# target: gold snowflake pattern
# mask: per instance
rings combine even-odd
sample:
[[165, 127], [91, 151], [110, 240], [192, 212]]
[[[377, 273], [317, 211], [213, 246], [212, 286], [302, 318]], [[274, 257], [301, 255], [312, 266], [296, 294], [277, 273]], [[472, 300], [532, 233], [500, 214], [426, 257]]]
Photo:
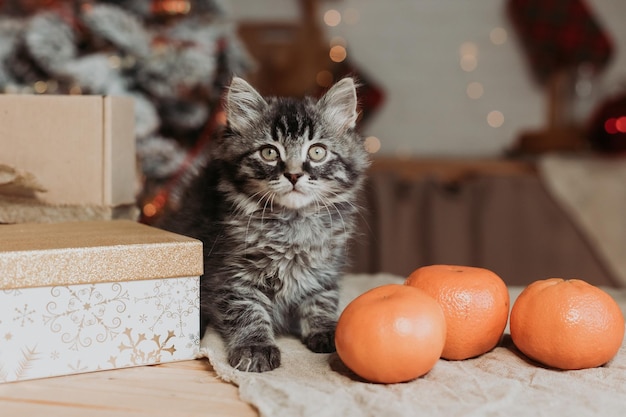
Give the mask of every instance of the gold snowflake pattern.
[[77, 360], [75, 364], [68, 364], [68, 370], [72, 373], [80, 373], [89, 371], [90, 367], [84, 364], [83, 363], [82, 365], [80, 360]]
[[[144, 333], [140, 333], [134, 337], [132, 328], [126, 328], [123, 334], [127, 339], [121, 342], [118, 348], [121, 354], [130, 353], [130, 364], [135, 365], [141, 365], [157, 363], [161, 362], [163, 353], [168, 353], [172, 357], [176, 351], [174, 344], [168, 345], [172, 339], [175, 339], [175, 332], [168, 329], [166, 337], [155, 333], [150, 338]], [[117, 358], [111, 357], [109, 360], [115, 368]]]
[[177, 323], [176, 327], [177, 337], [185, 337], [185, 328], [189, 322], [188, 317], [199, 314], [199, 294], [198, 279], [164, 279], [155, 281], [155, 283], [151, 293], [145, 293], [143, 297], [136, 297], [134, 301], [153, 305], [156, 310], [157, 314], [151, 317], [149, 329], [153, 331], [158, 325], [162, 324], [164, 319], [174, 319]]
[[24, 327], [26, 325], [34, 323], [33, 317], [36, 312], [36, 310], [32, 308], [29, 308], [28, 304], [24, 304], [24, 307], [20, 308], [14, 308], [15, 314], [13, 322], [17, 323], [20, 327]]
[[58, 305], [56, 301], [49, 302], [46, 307], [47, 314], [43, 315], [44, 324], [54, 333], [62, 333], [61, 341], [69, 345], [69, 349], [77, 350], [91, 346], [94, 339], [99, 343], [109, 340], [113, 340], [119, 333], [118, 329], [123, 321], [118, 316], [106, 313], [111, 309], [120, 314], [126, 310], [126, 303], [129, 299], [128, 293], [120, 283], [114, 283], [109, 286], [97, 286], [93, 284], [52, 287], [51, 294], [56, 300], [66, 300], [62, 305]]

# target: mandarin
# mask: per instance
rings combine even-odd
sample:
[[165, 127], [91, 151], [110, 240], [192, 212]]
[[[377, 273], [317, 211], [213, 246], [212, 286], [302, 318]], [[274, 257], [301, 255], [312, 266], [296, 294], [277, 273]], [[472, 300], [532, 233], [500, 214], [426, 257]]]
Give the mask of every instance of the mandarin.
[[420, 377], [432, 369], [440, 357], [445, 342], [446, 328], [444, 313], [438, 303], [424, 292], [418, 289], [398, 284], [386, 284], [370, 290], [362, 294], [349, 303], [340, 316], [336, 327], [335, 342], [337, 353], [344, 364], [359, 376], [369, 381], [379, 383], [395, 383], [408, 381]]
[[441, 357], [450, 360], [462, 360], [478, 356], [494, 348], [500, 341], [508, 320], [510, 297], [505, 283], [496, 273], [484, 268], [465, 266], [436, 264], [421, 267], [412, 272], [406, 280], [404, 284], [421, 289], [437, 300], [442, 307], [446, 318], [447, 330], [446, 342]]
[[606, 292], [582, 280], [575, 279], [550, 278], [533, 282], [522, 291], [514, 303], [511, 311], [510, 322], [511, 337], [516, 347], [529, 358], [550, 367], [566, 370], [590, 368], [605, 364], [616, 355], [622, 343], [625, 330], [624, 316], [615, 300]]

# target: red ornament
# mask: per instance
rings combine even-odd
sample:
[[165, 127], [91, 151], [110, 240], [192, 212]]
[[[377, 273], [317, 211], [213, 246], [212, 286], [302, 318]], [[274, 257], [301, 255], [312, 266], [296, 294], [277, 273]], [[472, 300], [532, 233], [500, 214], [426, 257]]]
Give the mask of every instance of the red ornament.
[[542, 82], [558, 71], [576, 68], [580, 64], [584, 63], [592, 65], [598, 71], [604, 68], [612, 55], [614, 47], [612, 40], [609, 35], [600, 24], [592, 10], [584, 0], [508, 0], [507, 5], [508, 12], [526, 50], [534, 74]]
[[597, 150], [609, 153], [622, 153], [626, 152], [626, 93], [623, 93], [603, 102], [592, 116], [588, 131], [588, 137], [593, 147]]

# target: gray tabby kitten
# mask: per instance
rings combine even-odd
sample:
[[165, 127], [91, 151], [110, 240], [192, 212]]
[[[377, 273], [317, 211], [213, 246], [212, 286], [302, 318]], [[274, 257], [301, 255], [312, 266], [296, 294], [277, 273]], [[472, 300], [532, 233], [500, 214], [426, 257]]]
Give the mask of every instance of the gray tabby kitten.
[[350, 77], [335, 84], [317, 103], [313, 99], [263, 98], [245, 80], [234, 78], [226, 94], [225, 103], [228, 125], [224, 136], [213, 143], [208, 163], [191, 183], [180, 201], [180, 209], [167, 215], [160, 227], [197, 238], [204, 242], [205, 273], [201, 279], [201, 306], [203, 326], [210, 324], [220, 333], [226, 344], [229, 363], [238, 370], [261, 372], [280, 366], [280, 354], [274, 336], [289, 333], [298, 335], [304, 344], [313, 352], [331, 352], [335, 350], [334, 341], [338, 299], [338, 280], [346, 261], [347, 241], [354, 227], [357, 193], [362, 184], [369, 161], [362, 139], [356, 132], [357, 104], [355, 84]]

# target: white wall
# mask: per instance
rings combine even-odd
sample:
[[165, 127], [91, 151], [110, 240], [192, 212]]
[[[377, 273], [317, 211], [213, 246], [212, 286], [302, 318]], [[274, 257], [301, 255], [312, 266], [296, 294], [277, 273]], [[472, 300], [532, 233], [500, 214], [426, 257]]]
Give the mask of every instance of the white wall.
[[[542, 89], [534, 83], [528, 71], [525, 58], [512, 27], [504, 11], [505, 0], [478, 0], [470, 1], [448, 0], [336, 0], [321, 3], [321, 12], [333, 8], [343, 12], [347, 9], [358, 10], [359, 20], [353, 24], [343, 22], [336, 27], [328, 29], [328, 38], [338, 35], [348, 40], [348, 57], [383, 87], [386, 95], [385, 105], [368, 126], [366, 134], [378, 137], [382, 143], [381, 154], [393, 155], [446, 156], [496, 156], [511, 146], [520, 131], [542, 127], [545, 121], [544, 95]], [[616, 45], [616, 53], [594, 92], [603, 94], [626, 82], [626, 0], [587, 0], [600, 20], [611, 33]], [[295, 19], [299, 16], [298, 2], [294, 0], [224, 0], [234, 19]], [[478, 66], [469, 73], [461, 69], [459, 48], [465, 41], [477, 45]], [[495, 45], [489, 38], [490, 31], [497, 27], [504, 28], [508, 34], [507, 42]], [[465, 90], [470, 82], [481, 82], [484, 92], [479, 99], [469, 99]], [[491, 127], [487, 122], [487, 114], [495, 109], [504, 115], [504, 123], [499, 127]]]

